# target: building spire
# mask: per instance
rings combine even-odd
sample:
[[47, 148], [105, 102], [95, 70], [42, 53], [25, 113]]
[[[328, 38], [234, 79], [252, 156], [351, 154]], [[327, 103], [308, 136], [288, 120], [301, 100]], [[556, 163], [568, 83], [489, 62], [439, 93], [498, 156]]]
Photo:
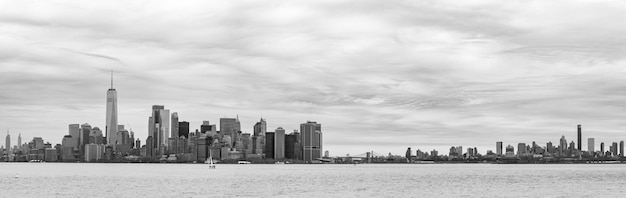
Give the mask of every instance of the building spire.
[[113, 89], [113, 70], [111, 70], [111, 89]]

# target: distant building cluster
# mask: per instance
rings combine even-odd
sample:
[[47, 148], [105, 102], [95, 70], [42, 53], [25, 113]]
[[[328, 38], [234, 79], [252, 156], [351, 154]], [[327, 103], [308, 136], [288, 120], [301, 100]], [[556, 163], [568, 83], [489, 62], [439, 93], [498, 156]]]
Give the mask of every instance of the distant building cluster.
[[471, 147], [464, 151], [462, 146], [452, 146], [449, 151], [448, 155], [438, 156], [436, 150], [431, 151], [430, 153], [417, 150], [414, 156], [409, 148], [407, 150], [406, 159], [410, 162], [415, 161], [426, 160], [447, 161], [488, 160], [497, 161], [501, 160], [508, 161], [524, 161], [541, 162], [564, 161], [586, 161], [609, 160], [623, 160], [624, 154], [624, 141], [614, 142], [605, 150], [605, 143], [601, 141], [599, 150], [596, 150], [595, 143], [595, 138], [588, 138], [586, 150], [583, 150], [582, 125], [577, 125], [577, 142], [572, 141], [568, 142], [564, 135], [559, 140], [558, 145], [548, 141], [545, 146], [538, 145], [534, 141], [530, 144], [523, 143], [509, 144], [505, 147], [502, 141], [496, 142], [495, 149], [495, 153], [491, 150], [487, 150], [484, 155], [478, 153], [477, 147]]
[[587, 138], [587, 147], [585, 151], [583, 146], [582, 129], [582, 125], [577, 125], [577, 142], [572, 141], [568, 143], [568, 142], [564, 135], [560, 138], [558, 144], [554, 144], [551, 142], [547, 142], [545, 146], [541, 146], [533, 142], [527, 146], [525, 143], [518, 143], [516, 148], [510, 145], [506, 146], [506, 153], [502, 154], [502, 142], [496, 142], [496, 150], [495, 157], [501, 157], [505, 159], [527, 159], [531, 158], [540, 159], [599, 159], [621, 159], [624, 155], [624, 141], [614, 142], [609, 146], [608, 150], [605, 150], [605, 143], [601, 141], [599, 150], [595, 150], [595, 138]]
[[20, 135], [17, 146], [11, 148], [9, 131], [7, 132], [6, 149], [2, 148], [3, 161], [27, 161], [32, 160], [51, 161], [77, 161], [94, 162], [105, 161], [184, 162], [203, 162], [210, 158], [214, 160], [263, 160], [268, 159], [280, 161], [287, 160], [295, 160], [310, 163], [320, 162], [322, 158], [322, 150], [323, 140], [320, 123], [310, 121], [300, 124], [300, 129], [287, 134], [284, 128], [279, 127], [273, 131], [267, 131], [267, 121], [262, 118], [253, 126], [252, 133], [245, 133], [241, 128], [241, 124], [238, 118], [220, 118], [220, 130], [208, 121], [204, 121], [195, 132], [190, 132], [190, 126], [189, 122], [179, 120], [179, 116], [177, 112], [172, 113], [162, 105], [153, 105], [151, 114], [148, 118], [148, 136], [142, 145], [140, 139], [135, 139], [133, 130], [126, 130], [124, 125], [118, 125], [117, 94], [111, 79], [111, 87], [107, 92], [106, 124], [104, 132], [99, 128], [86, 124], [70, 124], [68, 132], [62, 139], [62, 143], [57, 145], [53, 148], [50, 143], [44, 144], [40, 137], [36, 137], [30, 143], [22, 145]]

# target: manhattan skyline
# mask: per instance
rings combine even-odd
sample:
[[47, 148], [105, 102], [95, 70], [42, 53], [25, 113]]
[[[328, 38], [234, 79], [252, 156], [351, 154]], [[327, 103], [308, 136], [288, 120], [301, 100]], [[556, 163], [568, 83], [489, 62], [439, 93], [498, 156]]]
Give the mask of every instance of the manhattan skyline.
[[288, 132], [298, 128], [303, 121], [314, 120], [324, 124], [324, 149], [334, 156], [367, 152], [402, 154], [407, 147], [444, 151], [455, 145], [478, 147], [481, 151], [494, 150], [494, 142], [515, 145], [520, 142], [553, 143], [563, 135], [569, 140], [576, 140], [576, 126], [581, 123], [585, 128], [582, 138], [585, 149], [587, 138], [595, 138], [596, 145], [626, 139], [626, 106], [624, 56], [625, 30], [614, 20], [625, 17], [626, 4], [609, 1], [572, 2], [476, 2], [418, 1], [301, 2], [277, 1], [273, 3], [253, 2], [192, 2], [175, 4], [138, 2], [119, 7], [119, 3], [24, 2], [0, 3], [0, 129], [10, 131], [13, 145], [19, 133], [26, 141], [38, 136], [56, 145], [67, 132], [68, 123], [86, 123], [106, 129], [106, 99], [111, 69], [114, 73], [117, 101], [117, 123], [135, 131], [135, 137], [145, 141], [148, 133], [146, 118], [150, 116], [152, 105], [163, 105], [189, 123], [191, 130], [198, 129], [204, 120], [217, 124], [222, 117], [239, 117], [242, 131], [250, 133], [259, 118], [267, 119], [267, 129], [282, 127]]

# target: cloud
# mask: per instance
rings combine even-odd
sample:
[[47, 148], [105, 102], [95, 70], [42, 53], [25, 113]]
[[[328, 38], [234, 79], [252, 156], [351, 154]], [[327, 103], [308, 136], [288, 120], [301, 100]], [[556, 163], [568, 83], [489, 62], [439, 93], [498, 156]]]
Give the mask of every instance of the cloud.
[[345, 153], [357, 154], [366, 151], [402, 153], [407, 146], [424, 150], [437, 149], [444, 154], [451, 145], [476, 146], [483, 152], [493, 148], [495, 140], [513, 144], [520, 142], [556, 142], [561, 135], [573, 139], [576, 124], [583, 124], [586, 137], [594, 137], [599, 141], [618, 141], [623, 130], [620, 119], [624, 114], [623, 74], [625, 29], [613, 21], [623, 17], [626, 4], [613, 1], [506, 1], [305, 1], [239, 2], [197, 1], [177, 2], [153, 1], [81, 3], [61, 1], [42, 2], [28, 1], [0, 3], [0, 109], [0, 127], [10, 128], [26, 137], [41, 136], [52, 143], [59, 143], [71, 123], [88, 123], [102, 128], [104, 124], [106, 90], [109, 86], [109, 71], [114, 69], [121, 123], [132, 126], [137, 136], [143, 140], [147, 133], [146, 121], [152, 104], [162, 104], [196, 127], [205, 119], [215, 123], [221, 117], [241, 116], [243, 132], [250, 132], [254, 124], [261, 116], [267, 119], [270, 128], [298, 129], [300, 123], [310, 120], [320, 121], [324, 127], [325, 148], [338, 155]]

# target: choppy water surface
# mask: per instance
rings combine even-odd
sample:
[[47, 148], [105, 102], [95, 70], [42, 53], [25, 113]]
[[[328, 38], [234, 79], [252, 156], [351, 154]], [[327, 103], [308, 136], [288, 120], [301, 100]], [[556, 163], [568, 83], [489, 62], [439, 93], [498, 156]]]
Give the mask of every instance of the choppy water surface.
[[[394, 164], [326, 165], [234, 165], [218, 164], [216, 169], [210, 169], [204, 164], [95, 164], [73, 163], [0, 163], [0, 197], [182, 197], [623, 197], [626, 193], [626, 164], [544, 164], [540, 165], [454, 164]], [[20, 178], [13, 178], [17, 174]]]

